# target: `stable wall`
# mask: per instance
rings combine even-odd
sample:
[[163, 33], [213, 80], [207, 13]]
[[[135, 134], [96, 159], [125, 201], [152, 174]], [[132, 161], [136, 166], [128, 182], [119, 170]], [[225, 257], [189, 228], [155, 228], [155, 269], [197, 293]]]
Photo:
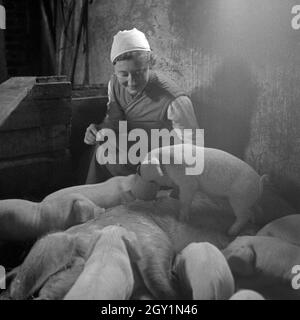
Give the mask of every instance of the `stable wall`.
[[[7, 79], [7, 75], [6, 62], [5, 51], [5, 47], [4, 34], [5, 30], [1, 29], [0, 30], [0, 83]], [[0, 5], [3, 5], [3, 1], [1, 0], [0, 1]]]
[[[90, 83], [107, 83], [112, 70], [109, 58], [109, 53], [113, 35], [119, 30], [136, 27], [146, 33], [157, 59], [156, 68], [164, 72], [176, 81], [191, 94], [200, 126], [205, 129], [205, 145], [226, 150], [244, 159], [251, 164], [261, 173], [269, 173], [282, 192], [296, 207], [300, 208], [298, 201], [300, 190], [300, 31], [293, 30], [291, 26], [293, 4], [300, 4], [300, 0], [163, 0], [100, 0], [90, 5], [89, 21], [90, 25]], [[79, 84], [83, 81], [84, 63], [82, 52], [78, 62], [75, 82]]]

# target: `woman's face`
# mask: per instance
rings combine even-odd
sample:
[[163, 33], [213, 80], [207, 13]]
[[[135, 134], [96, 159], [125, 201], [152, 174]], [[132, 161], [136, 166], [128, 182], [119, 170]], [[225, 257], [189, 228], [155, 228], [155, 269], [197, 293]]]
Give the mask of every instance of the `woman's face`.
[[135, 95], [140, 92], [144, 89], [149, 79], [149, 63], [146, 59], [139, 57], [135, 57], [128, 60], [117, 61], [114, 67], [114, 70], [118, 80], [121, 85], [124, 86], [130, 95]]

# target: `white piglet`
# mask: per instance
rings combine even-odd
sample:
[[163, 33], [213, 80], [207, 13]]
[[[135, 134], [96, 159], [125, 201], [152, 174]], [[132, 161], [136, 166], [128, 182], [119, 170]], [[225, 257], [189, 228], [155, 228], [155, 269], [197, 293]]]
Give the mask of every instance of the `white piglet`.
[[80, 224], [99, 216], [107, 209], [135, 199], [131, 191], [132, 186], [135, 182], [135, 175], [114, 177], [102, 183], [87, 185], [82, 185], [65, 188], [57, 191], [49, 195], [39, 203], [18, 199], [0, 200], [0, 240], [9, 241], [32, 241], [45, 234], [51, 231], [64, 230], [74, 225]]
[[64, 298], [66, 300], [126, 300], [130, 298], [133, 292], [134, 286], [134, 276], [132, 267], [132, 263], [140, 258], [139, 247], [137, 239], [135, 234], [120, 226], [108, 226], [99, 232], [99, 239], [96, 243], [91, 255], [88, 259], [82, 272], [73, 286]]
[[236, 157], [228, 153], [218, 149], [198, 147], [199, 146], [184, 144], [186, 145], [179, 144], [155, 149], [148, 153], [138, 170], [140, 178], [136, 178], [136, 184], [132, 191], [138, 199], [144, 199], [147, 194], [147, 188], [154, 184], [158, 186], [167, 186], [179, 190], [179, 198], [181, 207], [180, 214], [180, 219], [183, 220], [187, 219], [192, 201], [195, 194], [198, 190], [210, 196], [224, 197], [228, 199], [236, 217], [235, 223], [231, 227], [229, 231], [229, 235], [237, 235], [250, 219], [253, 215], [250, 209], [258, 202], [263, 190], [263, 181], [266, 176], [260, 176], [250, 165]]

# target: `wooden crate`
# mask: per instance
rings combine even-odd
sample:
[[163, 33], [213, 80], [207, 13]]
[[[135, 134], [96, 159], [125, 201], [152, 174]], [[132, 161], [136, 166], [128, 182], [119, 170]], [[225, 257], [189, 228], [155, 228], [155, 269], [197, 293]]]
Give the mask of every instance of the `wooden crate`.
[[70, 155], [69, 151], [71, 118], [71, 84], [63, 77], [19, 77], [12, 78], [0, 85], [0, 198], [27, 195], [31, 192], [35, 193], [39, 191], [44, 194], [51, 190], [69, 185], [71, 174]]
[[0, 161], [0, 198], [24, 198], [32, 200], [40, 200], [49, 193], [69, 185], [70, 183], [70, 155], [68, 151], [60, 151], [62, 152], [38, 155], [14, 160], [4, 161]]

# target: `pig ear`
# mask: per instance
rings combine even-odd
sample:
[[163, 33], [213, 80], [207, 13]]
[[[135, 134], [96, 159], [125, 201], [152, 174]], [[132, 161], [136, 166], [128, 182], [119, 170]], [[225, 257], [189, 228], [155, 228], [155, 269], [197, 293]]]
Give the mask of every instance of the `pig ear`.
[[154, 200], [156, 197], [157, 191], [159, 190], [159, 186], [155, 183], [150, 182], [143, 180], [140, 176], [136, 176], [135, 184], [132, 185], [131, 190], [131, 191], [136, 198], [142, 200], [147, 201]]
[[76, 251], [76, 245], [75, 238], [72, 236], [62, 232], [58, 232], [56, 233], [50, 234], [38, 240], [28, 254], [21, 266], [17, 269], [17, 273], [10, 287], [10, 295], [13, 299], [24, 300], [28, 298], [40, 289], [48, 278], [67, 266], [71, 261]]
[[139, 244], [137, 238], [136, 234], [132, 232], [128, 232], [122, 236], [122, 238], [126, 246], [128, 252], [129, 258], [130, 256], [131, 261], [136, 261], [140, 260], [141, 256], [141, 252]]
[[155, 165], [157, 171], [159, 175], [159, 176], [163, 176], [164, 175], [161, 168], [161, 165], [158, 158], [157, 160], [157, 157], [153, 157], [150, 159], [150, 163], [154, 165]]
[[89, 258], [93, 251], [97, 242], [99, 241], [103, 234], [103, 229], [99, 230], [91, 231], [91, 233], [85, 236], [84, 236], [80, 233], [75, 236], [76, 242], [77, 248], [76, 246], [77, 254], [78, 255], [83, 257], [87, 260]]
[[106, 212], [105, 208], [100, 207], [96, 206], [94, 209], [94, 216], [95, 218], [99, 218], [100, 216]]
[[178, 200], [179, 198], [180, 193], [179, 189], [180, 188], [176, 186], [176, 188], [175, 186], [170, 194], [170, 197]]
[[18, 273], [20, 268], [20, 266], [18, 266], [16, 267], [6, 274], [6, 283], [8, 287], [10, 283], [14, 280]]
[[98, 214], [103, 213], [103, 209], [102, 208], [98, 208], [94, 203], [87, 198], [83, 197], [79, 195], [77, 200], [75, 197], [75, 199], [72, 206], [72, 212], [74, 215], [76, 223], [83, 223], [91, 219], [95, 218], [96, 213]]
[[237, 248], [231, 252], [226, 249], [224, 251], [226, 258], [232, 272], [239, 275], [244, 276], [248, 276], [253, 275], [255, 271], [256, 255], [254, 250], [252, 246], [250, 245], [246, 245], [248, 246], [241, 246]]
[[157, 166], [157, 170], [160, 176], [164, 176], [163, 172], [162, 171], [161, 166], [159, 163]]

